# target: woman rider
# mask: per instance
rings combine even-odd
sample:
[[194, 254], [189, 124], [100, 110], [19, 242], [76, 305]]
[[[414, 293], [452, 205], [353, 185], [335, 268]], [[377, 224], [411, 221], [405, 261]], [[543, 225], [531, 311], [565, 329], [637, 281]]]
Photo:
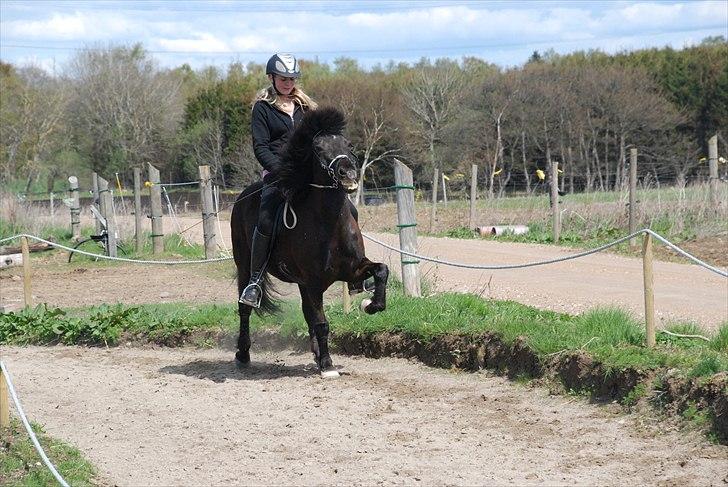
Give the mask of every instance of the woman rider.
[[[318, 105], [295, 84], [301, 73], [297, 60], [293, 55], [280, 53], [272, 56], [267, 62], [266, 73], [272, 85], [260, 91], [257, 95], [253, 105], [251, 126], [254, 154], [263, 168], [263, 180], [266, 184], [262, 192], [257, 224], [253, 236], [251, 252], [251, 279], [239, 298], [239, 302], [258, 309], [262, 295], [260, 284], [263, 277], [270, 249], [270, 243], [277, 211], [284, 198], [267, 175], [279, 162], [279, 153], [306, 111], [316, 109]], [[349, 283], [350, 295], [374, 288], [371, 278], [367, 283], [359, 282]], [[354, 206], [350, 205], [352, 215], [358, 222], [358, 212]]]
[[239, 302], [254, 307], [259, 307], [262, 294], [260, 283], [264, 274], [277, 209], [284, 198], [275, 186], [271, 186], [268, 175], [279, 163], [279, 153], [295, 127], [301, 120], [305, 111], [316, 108], [317, 104], [296, 85], [296, 81], [300, 76], [300, 69], [296, 58], [290, 54], [279, 53], [272, 56], [267, 62], [266, 73], [272, 85], [260, 91], [257, 95], [253, 105], [251, 126], [254, 154], [263, 168], [263, 180], [266, 184], [262, 192], [257, 224], [253, 236], [251, 254], [251, 280], [240, 296]]

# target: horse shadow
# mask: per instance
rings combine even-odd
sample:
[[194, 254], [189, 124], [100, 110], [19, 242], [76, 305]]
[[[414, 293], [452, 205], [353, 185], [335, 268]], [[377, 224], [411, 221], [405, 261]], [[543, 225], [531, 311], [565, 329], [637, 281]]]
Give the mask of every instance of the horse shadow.
[[318, 367], [313, 363], [309, 364], [287, 365], [279, 361], [271, 362], [260, 362], [254, 361], [244, 367], [239, 367], [234, 360], [195, 360], [188, 363], [162, 367], [159, 371], [166, 374], [177, 374], [220, 383], [230, 380], [269, 380], [298, 377], [302, 378], [311, 377], [319, 375]]

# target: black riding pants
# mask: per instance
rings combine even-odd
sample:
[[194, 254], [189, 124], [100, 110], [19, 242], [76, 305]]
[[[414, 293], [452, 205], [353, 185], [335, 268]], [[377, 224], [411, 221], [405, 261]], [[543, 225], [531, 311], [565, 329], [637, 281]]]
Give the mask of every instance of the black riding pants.
[[261, 193], [261, 200], [258, 217], [257, 227], [259, 232], [266, 236], [272, 236], [277, 210], [280, 205], [284, 200], [283, 194], [274, 186], [266, 186]]

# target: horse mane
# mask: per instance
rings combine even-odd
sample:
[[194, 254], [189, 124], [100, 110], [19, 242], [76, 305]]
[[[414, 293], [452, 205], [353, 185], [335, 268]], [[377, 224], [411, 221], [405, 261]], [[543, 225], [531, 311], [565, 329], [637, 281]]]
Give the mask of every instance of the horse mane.
[[273, 179], [278, 181], [277, 186], [289, 200], [309, 189], [309, 185], [313, 179], [314, 165], [312, 159], [315, 155], [313, 151], [313, 141], [316, 136], [327, 135], [342, 135], [346, 123], [343, 113], [337, 109], [330, 106], [306, 112], [299, 126], [295, 128], [290, 138], [283, 148], [280, 155], [280, 165], [271, 171]]

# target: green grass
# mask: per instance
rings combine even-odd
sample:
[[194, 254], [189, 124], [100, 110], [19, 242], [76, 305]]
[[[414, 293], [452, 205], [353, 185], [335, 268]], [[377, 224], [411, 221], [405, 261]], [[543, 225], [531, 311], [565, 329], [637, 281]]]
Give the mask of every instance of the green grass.
[[[10, 427], [0, 429], [0, 481], [0, 485], [9, 486], [40, 487], [57, 485], [57, 481], [42, 461], [20, 421], [12, 418]], [[78, 450], [52, 438], [45, 434], [40, 426], [30, 423], [44, 451], [60, 474], [69, 484], [75, 487], [98, 485], [94, 480], [96, 473], [95, 468], [83, 458]]]
[[[326, 305], [326, 312], [334, 332], [346, 332], [365, 335], [380, 332], [404, 333], [426, 341], [443, 334], [475, 335], [487, 332], [496, 333], [509, 343], [522, 336], [541, 357], [578, 350], [587, 352], [611, 370], [627, 368], [648, 369], [673, 368], [690, 377], [701, 377], [728, 370], [727, 322], [710, 341], [678, 338], [659, 333], [657, 346], [651, 350], [644, 346], [644, 326], [620, 309], [601, 308], [576, 316], [541, 310], [509, 301], [486, 300], [471, 294], [448, 293], [419, 299], [404, 296], [398, 283], [393, 283], [389, 288], [387, 312], [367, 316], [357, 311], [345, 315], [339, 303]], [[174, 345], [185, 343], [208, 346], [211, 335], [237, 333], [238, 319], [236, 305], [200, 305], [172, 303], [135, 306], [107, 305], [65, 310], [51, 309], [42, 306], [0, 316], [0, 344], [64, 344], [111, 345], [128, 340]], [[275, 327], [285, 336], [307, 337], [307, 327], [296, 302], [284, 302], [281, 314], [261, 319], [253, 315], [251, 329]], [[691, 324], [677, 324], [672, 330], [703, 334]]]

